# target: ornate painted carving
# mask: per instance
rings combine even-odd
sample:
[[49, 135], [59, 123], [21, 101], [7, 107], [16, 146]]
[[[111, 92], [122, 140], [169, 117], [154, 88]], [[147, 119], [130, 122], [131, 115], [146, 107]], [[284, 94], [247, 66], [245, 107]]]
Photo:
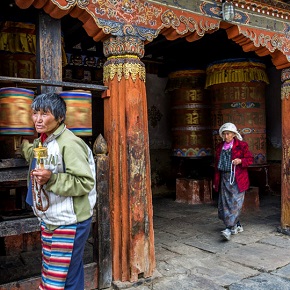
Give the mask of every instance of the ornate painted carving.
[[127, 80], [130, 76], [134, 82], [138, 78], [145, 82], [146, 71], [145, 73], [145, 65], [141, 62], [139, 58], [144, 56], [144, 45], [143, 41], [137, 38], [131, 37], [111, 37], [104, 41], [104, 54], [108, 58], [104, 66], [104, 81], [112, 80], [116, 75], [119, 82], [123, 77]]
[[67, 4], [65, 5], [60, 4], [59, 1], [55, 0], [50, 0], [60, 8], [64, 10], [69, 9], [76, 5], [81, 8], [86, 8], [89, 4], [90, 0], [66, 0]]
[[289, 29], [289, 25], [285, 23], [285, 29], [287, 25], [287, 33], [285, 30], [285, 35], [283, 36], [280, 35], [274, 31], [270, 31], [266, 34], [260, 32], [262, 31], [254, 28], [250, 29], [248, 27], [240, 26], [238, 27], [239, 29], [240, 34], [243, 35], [252, 41], [255, 47], [266, 47], [270, 52], [274, 52], [276, 50], [282, 51], [283, 53], [286, 57], [289, 62], [290, 60], [290, 44], [289, 40], [290, 38]]
[[106, 15], [109, 19], [113, 19], [121, 23], [129, 23], [134, 26], [148, 25], [152, 26], [156, 25], [156, 20], [160, 15], [162, 9], [157, 6], [152, 4], [147, 1], [142, 1], [120, 0], [106, 0], [108, 1], [91, 0], [92, 4], [95, 4], [95, 14], [101, 16]]
[[288, 81], [284, 82], [281, 86], [281, 97], [282, 101], [283, 99], [287, 99], [287, 100], [289, 99], [290, 91], [290, 81]]
[[[92, 2], [95, 6], [94, 11], [95, 19], [99, 26], [102, 27], [105, 33], [109, 33], [120, 36], [127, 35], [137, 36], [143, 39], [148, 39], [152, 40], [156, 36], [156, 29], [153, 28], [156, 26], [157, 20], [161, 13], [162, 9], [146, 1], [143, 2], [139, 1], [124, 0], [120, 1], [114, 0], [100, 1], [96, 0], [92, 0]], [[106, 19], [102, 18], [105, 16]]]
[[290, 69], [283, 69], [281, 75], [281, 79], [282, 83], [281, 88], [281, 99], [287, 99], [288, 101], [290, 94]]
[[[191, 17], [189, 12], [178, 9], [169, 9], [164, 1], [159, 4], [151, 1], [131, 0], [66, 0], [66, 4], [59, 0], [50, 0], [62, 10], [67, 10], [77, 6], [87, 11], [92, 16], [98, 27], [102, 29], [104, 33], [119, 36], [133, 36], [138, 37], [144, 40], [152, 41], [161, 31], [164, 28], [172, 27], [176, 30], [178, 34], [183, 35], [189, 32], [197, 31], [198, 35], [203, 36], [207, 30], [218, 29], [220, 19], [203, 18], [203, 13], [199, 5], [199, 1], [190, 5], [191, 9], [195, 7], [199, 8], [196, 12], [200, 15], [196, 17]], [[183, 7], [180, 3], [177, 7]]]
[[[255, 12], [256, 13], [261, 14], [265, 16], [270, 16], [288, 20], [289, 18], [290, 12], [289, 14], [290, 5], [286, 3], [280, 2], [282, 1], [268, 0], [247, 1], [243, 0], [245, 1], [232, 1], [234, 2], [236, 7], [239, 7], [246, 10]], [[223, 1], [218, 1], [221, 2]]]
[[201, 17], [198, 16], [194, 18], [192, 17], [188, 17], [182, 14], [180, 15], [176, 14], [173, 10], [167, 9], [169, 10], [164, 11], [161, 16], [161, 20], [162, 24], [161, 25], [158, 29], [158, 31], [162, 31], [163, 28], [167, 28], [171, 27], [175, 29], [177, 33], [177, 34], [182, 35], [186, 34], [189, 32], [196, 32], [199, 36], [203, 36], [206, 32], [211, 30], [215, 30], [219, 28], [219, 20], [217, 21], [212, 19]]
[[[216, 3], [214, 3], [202, 2], [200, 6], [201, 10], [205, 15], [209, 15], [209, 16], [221, 18], [221, 5]], [[241, 11], [235, 10], [235, 13], [234, 22], [244, 23], [248, 23], [249, 21], [249, 16], [248, 14]]]
[[289, 80], [290, 80], [290, 70], [289, 68], [287, 69], [283, 69], [281, 75], [281, 81], [283, 82]]
[[127, 37], [111, 37], [108, 39], [104, 41], [104, 55], [107, 57], [119, 55], [123, 55], [130, 54], [135, 55], [141, 58], [144, 56], [144, 43], [141, 39], [130, 36], [125, 36]]
[[[104, 37], [94, 26], [94, 22], [98, 28], [102, 30], [104, 34], [110, 34], [116, 36], [133, 36], [144, 40], [151, 41], [160, 34], [162, 34], [169, 39], [175, 39], [186, 34], [187, 41], [193, 41], [198, 39], [208, 32], [219, 29], [222, 18], [220, 14], [221, 4], [221, 0], [168, 0], [164, 1], [158, 0], [67, 0], [44, 0], [43, 9], [51, 10], [53, 15], [64, 15], [64, 9], [84, 22], [84, 27], [92, 34], [91, 36], [99, 40]], [[290, 60], [290, 51], [289, 46], [290, 30], [287, 21], [290, 16], [289, 9], [290, 5], [273, 0], [250, 1], [246, 0], [233, 0], [235, 7], [235, 18], [232, 23], [222, 22], [224, 28], [231, 26], [238, 27], [240, 34], [249, 39], [249, 43], [246, 46], [242, 43], [244, 51], [257, 51], [257, 55], [266, 55], [265, 49], [272, 53], [278, 51], [283, 52], [278, 56], [273, 54], [273, 62], [279, 69], [287, 67]], [[27, 8], [26, 0], [18, 0], [17, 5]], [[52, 3], [60, 9], [59, 13], [48, 4]], [[30, 2], [37, 7], [39, 1], [34, 0]], [[88, 13], [92, 19], [88, 19]], [[85, 13], [80, 12], [83, 9]]]
[[[289, 42], [290, 36], [290, 28], [288, 23], [284, 19], [289, 19], [289, 11], [283, 11], [276, 8], [270, 7], [265, 4], [259, 6], [257, 3], [244, 2], [242, 3], [233, 1], [236, 7], [235, 12], [235, 17], [232, 23], [237, 25], [238, 33], [235, 35], [240, 38], [240, 34], [249, 39], [253, 43], [252, 47], [243, 48], [245, 51], [256, 50], [253, 48], [265, 48], [272, 53], [278, 50], [283, 53], [288, 61], [290, 61], [290, 46]], [[200, 7], [205, 14], [214, 17], [220, 17], [220, 4], [210, 2], [203, 2]], [[257, 12], [251, 15], [251, 11]], [[281, 63], [277, 63], [278, 68]]]

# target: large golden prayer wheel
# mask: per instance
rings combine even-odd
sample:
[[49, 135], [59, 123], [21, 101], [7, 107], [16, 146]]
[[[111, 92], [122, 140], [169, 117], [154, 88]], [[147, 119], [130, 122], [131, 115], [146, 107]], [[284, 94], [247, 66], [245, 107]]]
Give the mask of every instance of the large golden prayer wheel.
[[218, 131], [221, 125], [227, 122], [231, 122], [236, 125], [240, 133], [248, 144], [250, 149], [255, 159], [254, 164], [263, 164], [267, 162], [266, 153], [266, 123], [265, 100], [265, 87], [269, 83], [264, 64], [256, 60], [238, 59], [232, 59], [213, 63], [209, 65], [206, 71], [206, 88], [210, 89], [210, 94], [213, 107], [212, 112], [212, 120], [214, 144], [214, 149], [220, 140]]
[[79, 90], [74, 91], [64, 91], [59, 93], [61, 97], [65, 100], [67, 106], [67, 110], [65, 123], [68, 129], [70, 129], [75, 135], [80, 136], [92, 136], [92, 96], [91, 92]]
[[31, 117], [31, 105], [33, 101], [34, 96], [34, 92], [28, 89], [10, 87], [0, 88], [0, 135], [34, 135], [34, 128], [33, 123]]
[[206, 97], [204, 88], [205, 82], [205, 70], [183, 70], [181, 71], [177, 71], [170, 74], [168, 84], [166, 90], [169, 94], [171, 98], [172, 134], [172, 147], [174, 156], [197, 158], [204, 157], [212, 155], [212, 142], [210, 116], [210, 106], [208, 98]]

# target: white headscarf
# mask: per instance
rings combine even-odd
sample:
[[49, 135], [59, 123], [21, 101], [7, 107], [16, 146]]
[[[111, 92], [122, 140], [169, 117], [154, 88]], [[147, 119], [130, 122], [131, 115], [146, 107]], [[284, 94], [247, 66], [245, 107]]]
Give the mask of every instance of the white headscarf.
[[236, 127], [233, 123], [232, 123], [229, 122], [224, 124], [220, 127], [219, 132], [220, 137], [224, 140], [222, 133], [225, 131], [229, 131], [235, 133], [238, 140], [239, 139], [241, 141], [243, 140], [242, 136], [241, 136]]

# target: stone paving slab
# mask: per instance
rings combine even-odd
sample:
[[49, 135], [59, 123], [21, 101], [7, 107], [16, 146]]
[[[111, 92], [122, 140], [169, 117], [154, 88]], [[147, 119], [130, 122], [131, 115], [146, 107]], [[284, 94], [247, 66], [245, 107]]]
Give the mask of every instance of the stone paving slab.
[[[271, 245], [282, 248], [288, 249], [290, 250], [290, 236], [285, 235], [278, 233], [272, 233], [274, 234], [270, 236], [260, 240], [259, 242]], [[290, 253], [290, 251], [289, 251], [286, 253]]]
[[167, 232], [163, 231], [160, 231], [156, 232], [155, 230], [155, 244], [159, 243], [164, 244], [170, 244], [176, 241], [180, 240], [180, 237], [172, 233]]
[[[282, 277], [286, 278], [290, 280], [290, 264], [287, 265], [277, 270], [272, 272], [272, 274], [277, 275], [281, 277]], [[290, 285], [289, 288], [290, 290]]]
[[178, 276], [166, 278], [158, 278], [151, 281], [145, 281], [141, 284], [135, 283], [130, 286], [126, 283], [121, 283], [117, 282], [113, 284], [113, 289], [118, 289], [151, 290], [208, 290], [223, 290], [224, 288], [212, 282], [202, 278], [192, 275], [186, 276], [188, 275], [178, 275]]
[[228, 242], [223, 240], [220, 235], [220, 230], [219, 232], [215, 232], [211, 234], [201, 233], [202, 234], [195, 236], [197, 237], [192, 237], [186, 240], [183, 240], [184, 244], [192, 246], [211, 253], [222, 253], [227, 251], [231, 249], [237, 250], [241, 245], [237, 244], [238, 243]]
[[168, 233], [172, 233], [174, 235], [179, 239], [184, 238], [189, 238], [195, 235], [201, 231], [203, 229], [198, 229], [190, 224], [187, 223], [183, 221], [171, 220], [170, 223], [164, 225], [160, 231], [160, 232], [164, 233], [164, 232]]
[[198, 277], [204, 278], [222, 286], [226, 286], [245, 278], [251, 276], [259, 274], [258, 271], [228, 260], [221, 258], [215, 256], [215, 255], [201, 251], [198, 251], [191, 255], [184, 255], [179, 257], [175, 257], [170, 259], [163, 263], [159, 263], [157, 267], [159, 272], [164, 276], [171, 277], [176, 275], [178, 271], [186, 272], [194, 275]]
[[289, 290], [290, 288], [290, 280], [279, 277], [275, 277], [277, 276], [265, 273], [264, 273], [259, 275], [242, 281], [238, 283], [234, 284], [229, 287], [229, 290]]
[[156, 260], [161, 261], [165, 261], [171, 258], [173, 258], [177, 256], [180, 256], [180, 253], [173, 251], [172, 251], [169, 249], [168, 249], [162, 245], [160, 245], [158, 244], [155, 248], [155, 256]]
[[257, 231], [257, 226], [253, 226], [248, 224], [249, 223], [245, 223], [244, 225], [243, 223], [244, 232], [241, 233], [237, 235], [232, 236], [232, 237], [231, 241], [237, 243], [244, 245], [252, 244], [258, 242], [262, 240], [266, 237], [274, 235], [277, 231], [276, 232], [276, 227], [267, 225], [269, 226], [260, 227], [260, 225], [258, 230]]
[[224, 289], [224, 288], [206, 279], [201, 278], [194, 275], [184, 276], [186, 275], [181, 275], [169, 278], [164, 281], [162, 280], [151, 283], [147, 289], [162, 290], [192, 290], [196, 289], [201, 290], [220, 290]]
[[235, 249], [233, 250], [231, 249], [226, 253], [222, 256], [230, 260], [255, 269], [259, 269], [261, 271], [267, 271], [267, 272], [275, 270], [284, 266], [290, 263], [290, 255], [286, 253], [284, 248], [280, 248], [270, 245], [259, 243], [247, 245], [239, 248], [238, 251]]
[[183, 243], [179, 241], [176, 241], [171, 243], [165, 244], [167, 243], [162, 243], [162, 244], [157, 246], [156, 255], [156, 260], [160, 260], [160, 261], [164, 260], [168, 260], [163, 256], [161, 250], [160, 252], [160, 248], [161, 248], [169, 252], [174, 253], [174, 256], [187, 255], [195, 255], [198, 251], [199, 253], [200, 249], [193, 247], [189, 245], [183, 244]]

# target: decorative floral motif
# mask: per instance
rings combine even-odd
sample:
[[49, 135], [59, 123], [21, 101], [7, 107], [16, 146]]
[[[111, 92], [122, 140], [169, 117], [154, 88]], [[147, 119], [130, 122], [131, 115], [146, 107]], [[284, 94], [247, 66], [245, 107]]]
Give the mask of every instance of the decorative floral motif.
[[290, 68], [286, 69], [283, 69], [281, 75], [281, 81], [283, 82], [289, 80], [290, 80]]
[[[146, 75], [145, 66], [139, 59], [134, 58], [130, 58], [130, 56], [126, 55], [122, 57], [122, 58], [114, 56], [110, 57], [104, 66], [104, 82], [111, 80], [117, 75], [117, 78], [119, 82], [123, 77], [128, 80], [130, 76], [134, 82], [135, 82], [138, 76], [140, 80], [141, 80], [145, 82]], [[136, 56], [131, 56], [134, 57]]]
[[289, 81], [285, 81], [281, 86], [281, 97], [282, 101], [283, 99], [287, 99], [287, 101], [290, 97], [289, 98], [290, 94], [290, 81], [288, 80]]
[[289, 56], [290, 46], [288, 37], [280, 37], [282, 36], [275, 33], [272, 37], [270, 32], [268, 35], [262, 33], [258, 33], [258, 34], [252, 29], [240, 26], [239, 29], [240, 33], [252, 41], [256, 47], [261, 47], [259, 46], [266, 47], [270, 52], [274, 52], [276, 49], [281, 51], [284, 52], [285, 56], [286, 56], [288, 61], [290, 61], [290, 54]]
[[130, 24], [119, 23], [114, 21], [98, 18], [94, 19], [98, 25], [98, 27], [102, 28], [103, 32], [106, 34], [111, 34], [117, 36], [129, 36], [138, 37], [143, 40], [147, 40], [152, 41], [155, 36], [156, 38], [157, 34], [156, 29], [152, 29], [144, 27], [134, 26]]
[[157, 126], [158, 122], [162, 119], [163, 115], [158, 108], [154, 105], [153, 104], [149, 110], [148, 108], [148, 118], [150, 122], [150, 124], [154, 129]]
[[134, 37], [130, 36], [127, 36], [123, 37], [111, 37], [108, 39], [104, 41], [104, 54], [106, 57], [120, 55], [127, 55], [125, 54], [135, 55], [141, 58], [144, 56], [144, 43], [141, 39]]
[[76, 5], [80, 7], [81, 8], [86, 8], [89, 4], [90, 0], [66, 0], [67, 4], [67, 5], [64, 6], [58, 3], [60, 2], [56, 0], [51, 0], [52, 2], [62, 9], [69, 9], [71, 7]]
[[156, 6], [146, 1], [143, 2], [135, 0], [92, 0], [92, 4], [97, 4], [95, 10], [96, 15], [107, 15], [108, 19], [113, 19], [121, 23], [128, 23], [134, 26], [135, 25], [139, 26], [144, 25], [148, 25], [152, 26], [156, 25], [156, 19], [160, 14], [162, 10]]
[[232, 103], [231, 106], [233, 108], [253, 108], [259, 106], [259, 103], [249, 102], [234, 102], [236, 103]]
[[123, 77], [128, 80], [131, 75], [132, 80], [136, 82], [137, 76], [141, 80], [145, 82], [145, 74], [146, 76], [145, 65], [140, 61], [139, 57], [143, 57], [144, 53], [144, 42], [138, 38], [129, 36], [124, 37], [111, 37], [105, 41], [103, 46], [104, 54], [108, 59], [104, 66], [104, 81], [112, 80], [117, 74], [117, 76], [119, 82]]
[[200, 36], [204, 36], [205, 32], [211, 30], [215, 30], [219, 28], [219, 21], [213, 19], [211, 23], [208, 19], [205, 20], [198, 17], [197, 16], [197, 21], [193, 18], [192, 17], [188, 17], [188, 18], [183, 15], [178, 16], [171, 10], [166, 10], [161, 16], [162, 25], [159, 29], [160, 32], [164, 27], [171, 27], [175, 29], [178, 34], [183, 35], [189, 33], [187, 32], [192, 32], [196, 31], [196, 33]]

